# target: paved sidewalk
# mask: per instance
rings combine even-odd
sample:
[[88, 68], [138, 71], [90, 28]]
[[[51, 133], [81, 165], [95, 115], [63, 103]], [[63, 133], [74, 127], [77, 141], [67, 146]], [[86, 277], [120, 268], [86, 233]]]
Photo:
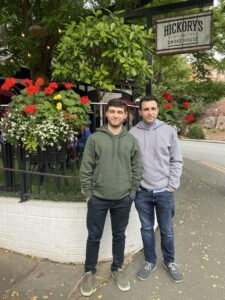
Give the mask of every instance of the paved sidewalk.
[[[181, 187], [176, 194], [176, 212], [174, 222], [176, 253], [177, 261], [184, 276], [183, 283], [176, 284], [171, 281], [162, 266], [162, 259], [160, 249], [160, 238], [158, 230], [156, 234], [156, 238], [158, 258], [157, 269], [148, 280], [144, 281], [137, 280], [135, 274], [143, 262], [142, 252], [126, 258], [126, 267], [131, 283], [131, 290], [127, 292], [119, 291], [111, 277], [110, 271], [110, 262], [99, 263], [96, 279], [97, 292], [89, 298], [81, 297], [79, 286], [82, 278], [83, 266], [81, 265], [56, 263], [33, 257], [20, 255], [0, 248], [0, 300], [39, 300], [43, 299], [60, 300], [82, 300], [86, 299], [95, 300], [99, 299], [112, 300], [132, 300], [136, 299], [149, 300], [221, 300], [225, 299], [225, 188], [224, 184], [225, 174], [209, 169], [207, 166], [195, 163], [190, 160], [186, 160]], [[216, 182], [217, 189], [214, 188]]]

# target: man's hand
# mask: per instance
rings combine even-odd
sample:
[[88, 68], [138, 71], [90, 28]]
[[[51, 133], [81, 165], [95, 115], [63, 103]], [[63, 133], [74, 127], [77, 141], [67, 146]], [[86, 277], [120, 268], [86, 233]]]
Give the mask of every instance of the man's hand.
[[92, 197], [89, 197], [85, 199], [87, 203], [88, 203], [91, 198]]
[[166, 190], [170, 192], [174, 192], [175, 190], [175, 189], [169, 186], [168, 186]]

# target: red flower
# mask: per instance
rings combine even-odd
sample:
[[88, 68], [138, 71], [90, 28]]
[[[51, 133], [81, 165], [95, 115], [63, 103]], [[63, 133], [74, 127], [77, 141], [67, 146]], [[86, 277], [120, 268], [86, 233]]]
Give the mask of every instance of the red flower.
[[170, 94], [168, 94], [166, 98], [168, 102], [169, 101], [173, 101], [173, 96]]
[[44, 83], [44, 78], [42, 77], [38, 77], [36, 80], [35, 84], [39, 86], [42, 86]]
[[73, 84], [71, 83], [63, 82], [63, 84], [67, 89], [71, 89], [73, 86]]
[[38, 93], [39, 91], [39, 87], [32, 84], [30, 85], [29, 85], [26, 89], [28, 95], [32, 95]]
[[164, 91], [162, 95], [163, 95], [166, 99], [167, 95], [169, 95], [169, 93], [165, 91], [165, 93]]
[[23, 81], [22, 79], [22, 84], [26, 86], [32, 85], [33, 84], [32, 80], [28, 79], [24, 79]]
[[58, 84], [55, 82], [50, 82], [48, 86], [48, 88], [53, 89], [57, 89], [58, 88]]
[[26, 114], [31, 114], [35, 112], [36, 112], [37, 108], [36, 105], [30, 105], [26, 106], [26, 108], [24, 110], [24, 112], [28, 113]]
[[48, 86], [48, 88], [47, 86], [44, 90], [45, 94], [49, 94], [50, 95], [54, 93], [54, 89]]
[[90, 103], [90, 98], [89, 100], [88, 96], [83, 96], [81, 97], [80, 98], [80, 102], [84, 104], [86, 104]]
[[168, 101], [173, 101], [173, 96], [168, 92], [163, 92], [163, 94], [162, 94], [167, 100]]
[[12, 78], [7, 78], [4, 83], [1, 87], [1, 90], [4, 91], [9, 91], [17, 82], [17, 80], [15, 78], [11, 77]]
[[188, 101], [184, 101], [182, 104], [183, 107], [186, 108], [190, 108], [191, 105], [190, 104]]
[[163, 106], [165, 109], [169, 109], [173, 106], [169, 103], [164, 103]]
[[192, 114], [188, 114], [187, 116], [186, 114], [185, 121], [189, 123], [190, 123], [194, 122], [195, 118], [196, 117]]

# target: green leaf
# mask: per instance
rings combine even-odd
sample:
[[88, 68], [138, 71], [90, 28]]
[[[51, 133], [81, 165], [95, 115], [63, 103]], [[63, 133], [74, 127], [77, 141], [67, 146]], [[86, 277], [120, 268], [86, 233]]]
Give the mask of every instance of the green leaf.
[[67, 106], [73, 106], [74, 104], [74, 100], [72, 99], [67, 98], [63, 98], [62, 100], [61, 98], [62, 103], [66, 105]]
[[101, 54], [101, 57], [104, 57], [108, 55], [109, 54], [109, 50], [105, 51]]
[[133, 30], [130, 34], [130, 38], [129, 36], [130, 40], [132, 40], [135, 35], [135, 32]]

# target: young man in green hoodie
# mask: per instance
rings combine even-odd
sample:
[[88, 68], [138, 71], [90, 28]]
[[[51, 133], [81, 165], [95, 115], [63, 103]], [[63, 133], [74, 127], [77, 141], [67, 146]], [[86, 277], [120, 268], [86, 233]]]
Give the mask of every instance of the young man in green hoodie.
[[84, 278], [81, 285], [81, 293], [85, 296], [90, 296], [95, 291], [94, 284], [94, 278], [96, 271], [96, 266], [98, 258], [99, 248], [107, 213], [109, 211], [111, 216], [112, 236], [112, 249], [113, 259], [111, 267], [112, 275], [121, 291], [126, 291], [130, 289], [130, 284], [122, 269], [124, 259], [125, 239], [125, 232], [128, 222], [131, 206], [140, 183], [141, 173], [141, 169], [140, 154], [138, 144], [135, 138], [122, 126], [127, 117], [127, 105], [118, 99], [113, 99], [108, 102], [106, 109], [107, 125], [100, 128], [93, 134], [87, 140], [82, 160], [80, 172], [80, 178], [82, 191], [86, 198], [88, 210], [87, 215], [87, 222], [88, 236], [86, 248], [86, 254]]

